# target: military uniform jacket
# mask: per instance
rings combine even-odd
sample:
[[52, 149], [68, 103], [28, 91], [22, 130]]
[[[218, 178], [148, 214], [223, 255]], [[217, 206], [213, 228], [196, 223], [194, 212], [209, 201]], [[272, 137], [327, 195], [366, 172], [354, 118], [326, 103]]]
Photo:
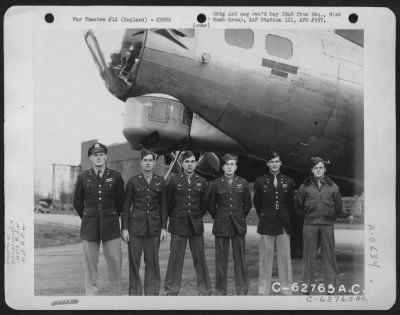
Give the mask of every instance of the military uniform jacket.
[[299, 188], [296, 200], [296, 213], [304, 218], [304, 224], [324, 224], [333, 225], [335, 221], [338, 217], [346, 217], [350, 214], [343, 211], [343, 204], [338, 186], [333, 181], [330, 177], [325, 176], [321, 181], [321, 187], [319, 188], [312, 177], [310, 175]]
[[90, 169], [80, 174], [79, 175], [76, 182], [73, 200], [74, 207], [82, 219], [81, 224], [80, 235], [81, 239], [89, 241], [110, 240], [120, 237], [120, 230], [119, 217], [122, 209], [124, 198], [124, 183], [120, 173], [116, 171], [106, 168], [100, 181], [98, 179], [94, 170]]
[[183, 174], [177, 174], [171, 178], [167, 186], [168, 206], [168, 212], [170, 219], [170, 221], [168, 229], [171, 234], [185, 236], [200, 235], [204, 233], [203, 217], [208, 207], [208, 183], [204, 178], [196, 174], [192, 175], [190, 185], [188, 182], [187, 176]]
[[291, 231], [291, 222], [294, 217], [294, 191], [295, 185], [292, 179], [284, 175], [277, 173], [277, 187], [274, 186], [274, 175], [270, 174], [262, 176], [257, 178], [254, 184], [254, 199], [253, 199], [256, 211], [259, 217], [259, 220], [257, 232], [264, 235], [276, 235], [283, 234], [283, 226], [289, 235]]
[[153, 174], [150, 184], [148, 184], [143, 174], [139, 174], [130, 178], [127, 184], [125, 195], [125, 199], [123, 208], [123, 212], [121, 216], [122, 222], [122, 229], [128, 229], [129, 233], [136, 236], [150, 236], [148, 237], [160, 236], [161, 228], [166, 229], [167, 225], [167, 203], [165, 182], [163, 178], [157, 175]]
[[217, 179], [212, 183], [210, 191], [210, 200], [209, 211], [214, 219], [213, 230], [213, 235], [224, 237], [231, 237], [237, 235], [244, 235], [247, 231], [246, 217], [251, 209], [251, 196], [248, 183], [245, 179], [235, 175], [231, 185], [228, 184], [227, 177], [223, 176]]

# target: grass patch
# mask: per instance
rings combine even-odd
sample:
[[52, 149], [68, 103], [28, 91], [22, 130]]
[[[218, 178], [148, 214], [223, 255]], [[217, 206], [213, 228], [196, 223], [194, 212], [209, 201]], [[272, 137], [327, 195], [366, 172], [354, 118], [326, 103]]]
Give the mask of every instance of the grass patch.
[[66, 227], [61, 225], [46, 223], [48, 224], [35, 223], [34, 228], [34, 247], [37, 248], [65, 245], [77, 243], [81, 242], [79, 235], [79, 227]]

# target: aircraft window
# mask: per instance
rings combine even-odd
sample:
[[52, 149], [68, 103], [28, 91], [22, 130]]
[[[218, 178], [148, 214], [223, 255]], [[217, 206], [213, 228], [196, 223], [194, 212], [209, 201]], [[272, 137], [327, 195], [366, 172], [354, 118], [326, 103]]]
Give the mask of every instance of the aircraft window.
[[188, 29], [172, 29], [173, 32], [177, 35], [181, 37], [193, 38], [195, 34], [195, 30], [190, 28], [186, 28]]
[[225, 38], [226, 42], [230, 45], [248, 49], [252, 48], [254, 45], [254, 33], [252, 30], [248, 29], [226, 29], [225, 32]]
[[271, 55], [286, 59], [288, 59], [292, 57], [293, 53], [293, 47], [292, 43], [289, 39], [275, 35], [269, 34], [266, 36], [265, 45], [266, 51]]
[[169, 114], [169, 104], [166, 104], [165, 101], [160, 101], [156, 99], [153, 99], [151, 103], [150, 115], [149, 119], [154, 121], [163, 122], [168, 122]]

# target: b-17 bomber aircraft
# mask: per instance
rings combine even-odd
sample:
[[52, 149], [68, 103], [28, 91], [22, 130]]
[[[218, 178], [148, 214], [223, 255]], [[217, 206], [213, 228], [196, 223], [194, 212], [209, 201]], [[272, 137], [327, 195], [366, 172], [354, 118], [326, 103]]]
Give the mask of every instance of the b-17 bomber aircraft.
[[364, 156], [363, 81], [363, 31], [337, 30], [215, 29], [210, 30], [184, 29], [125, 29], [121, 44], [106, 62], [100, 43], [91, 29], [84, 37], [108, 90], [126, 104], [123, 132], [132, 149], [148, 148], [160, 154], [165, 154], [186, 149], [204, 153], [198, 170], [210, 175], [219, 173], [219, 156], [224, 152], [239, 153], [239, 165], [238, 174], [251, 181], [264, 173], [266, 152], [274, 150], [280, 153], [285, 173], [294, 178], [299, 185], [310, 170], [310, 157], [320, 156], [330, 161], [328, 172], [340, 185], [342, 192], [348, 195], [363, 192]]

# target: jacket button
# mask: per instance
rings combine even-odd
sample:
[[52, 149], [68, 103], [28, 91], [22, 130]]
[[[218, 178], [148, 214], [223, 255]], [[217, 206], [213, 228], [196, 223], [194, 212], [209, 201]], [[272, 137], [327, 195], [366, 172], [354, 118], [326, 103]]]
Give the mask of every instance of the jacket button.
[[233, 207], [231, 203], [230, 207]]
[[146, 190], [149, 191], [149, 188]]
[[149, 211], [147, 211], [147, 214], [149, 214]]
[[103, 191], [99, 191], [99, 194], [103, 193], [101, 192]]
[[191, 191], [190, 187], [188, 190], [189, 191]]
[[192, 211], [189, 209], [188, 212], [189, 213]]
[[99, 200], [102, 200], [101, 196], [100, 198], [99, 196]]
[[191, 198], [190, 194], [189, 196], [188, 194], [188, 198]]
[[101, 188], [101, 184], [99, 184], [99, 188]]

